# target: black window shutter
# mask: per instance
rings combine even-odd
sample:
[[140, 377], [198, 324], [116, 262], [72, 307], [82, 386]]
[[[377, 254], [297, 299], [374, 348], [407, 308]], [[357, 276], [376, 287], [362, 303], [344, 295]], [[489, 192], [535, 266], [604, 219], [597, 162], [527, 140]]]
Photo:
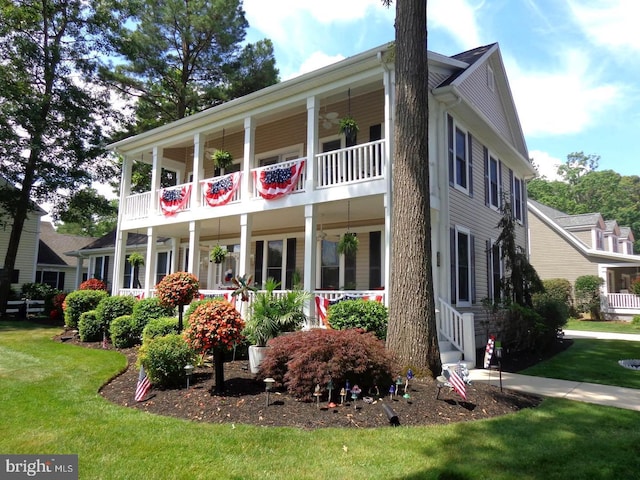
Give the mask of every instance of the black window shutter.
[[513, 218], [517, 218], [516, 212], [515, 210], [515, 206], [514, 183], [514, 179], [513, 172], [509, 167], [509, 179], [510, 199], [512, 215]]
[[456, 232], [455, 228], [450, 228], [450, 265], [451, 287], [451, 303], [454, 304], [457, 302], [457, 282], [456, 259], [457, 254], [456, 245]]
[[452, 187], [454, 184], [454, 137], [453, 120], [451, 116], [447, 114], [447, 125], [448, 147], [448, 154], [449, 176], [449, 182]]
[[493, 266], [492, 259], [492, 246], [490, 240], [486, 240], [486, 256], [487, 278], [487, 298], [492, 298], [492, 264]]
[[475, 271], [476, 273], [475, 264], [475, 237], [472, 235], [470, 235], [470, 261], [471, 291], [471, 303], [474, 304], [476, 303], [476, 284]]
[[485, 190], [485, 205], [489, 207], [489, 184], [490, 180], [489, 163], [489, 156], [487, 147], [483, 147], [484, 166], [485, 174], [485, 180], [484, 184]]
[[263, 279], [263, 269], [264, 247], [264, 241], [260, 240], [256, 241], [255, 264], [255, 279], [254, 283], [258, 285], [262, 285], [265, 279]]
[[473, 156], [473, 140], [472, 135], [468, 132], [468, 155], [469, 177], [469, 193], [472, 198], [473, 196], [473, 160], [472, 162]]
[[501, 208], [503, 205], [503, 200], [504, 194], [503, 196], [504, 189], [503, 191], [502, 168], [502, 162], [498, 160], [498, 187], [499, 197], [498, 202]]

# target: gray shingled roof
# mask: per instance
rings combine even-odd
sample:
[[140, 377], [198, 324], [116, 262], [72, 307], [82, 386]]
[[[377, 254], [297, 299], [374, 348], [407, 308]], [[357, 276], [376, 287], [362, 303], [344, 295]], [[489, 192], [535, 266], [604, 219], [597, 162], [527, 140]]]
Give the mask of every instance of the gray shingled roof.
[[[495, 43], [479, 47], [454, 55], [449, 57], [466, 63], [471, 66], [478, 60], [490, 49], [495, 45]], [[461, 70], [450, 76], [441, 83], [438, 87], [446, 86], [451, 84], [467, 69], [461, 69]]]
[[[90, 250], [108, 248], [115, 248], [116, 230], [112, 230], [112, 231], [97, 239], [79, 250]], [[127, 246], [146, 246], [147, 242], [147, 235], [129, 232], [127, 239]], [[167, 237], [158, 237], [156, 242], [161, 243], [165, 242], [170, 239]]]
[[87, 237], [63, 234], [58, 233], [50, 222], [43, 221], [40, 225], [40, 240], [38, 258], [37, 263], [44, 265], [55, 265], [74, 266], [78, 262], [75, 258], [65, 254], [65, 253], [73, 250], [77, 250], [96, 240], [95, 237]]
[[556, 223], [564, 228], [591, 227], [597, 225], [601, 216], [599, 213], [588, 213], [584, 214], [570, 215], [538, 202], [534, 200], [529, 199], [529, 202], [547, 216], [556, 222]]

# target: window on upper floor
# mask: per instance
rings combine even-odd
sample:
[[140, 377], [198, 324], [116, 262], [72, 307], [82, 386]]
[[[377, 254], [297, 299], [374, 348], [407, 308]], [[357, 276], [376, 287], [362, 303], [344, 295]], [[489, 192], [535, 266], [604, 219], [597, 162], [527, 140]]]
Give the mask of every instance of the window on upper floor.
[[488, 149], [484, 148], [485, 168], [485, 204], [496, 210], [500, 209], [501, 204], [502, 186], [502, 181], [501, 177], [502, 167], [501, 162], [495, 158], [489, 153]]
[[451, 294], [452, 302], [461, 307], [470, 306], [475, 300], [475, 268], [474, 239], [469, 230], [463, 227], [457, 226], [451, 229], [451, 284], [452, 290]]
[[598, 250], [604, 250], [604, 235], [602, 231], [603, 230], [597, 229], [595, 230], [596, 248]]
[[525, 206], [524, 195], [524, 184], [521, 178], [513, 176], [512, 189], [512, 206], [515, 219], [522, 222], [524, 218], [524, 210]]
[[612, 251], [616, 253], [620, 252], [619, 251], [618, 246], [618, 238], [614, 235], [612, 235], [611, 240]]
[[471, 147], [472, 145], [471, 135], [455, 124], [452, 117], [448, 116], [447, 120], [448, 140], [449, 174], [450, 184], [456, 188], [472, 195], [473, 193]]

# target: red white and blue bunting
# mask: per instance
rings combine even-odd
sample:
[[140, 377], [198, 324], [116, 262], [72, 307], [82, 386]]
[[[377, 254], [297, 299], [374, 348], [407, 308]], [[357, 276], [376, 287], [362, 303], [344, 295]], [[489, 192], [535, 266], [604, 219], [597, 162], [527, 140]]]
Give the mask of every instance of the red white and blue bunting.
[[305, 160], [302, 159], [283, 167], [275, 168], [271, 166], [253, 170], [254, 183], [260, 196], [265, 199], [269, 200], [278, 198], [288, 194], [295, 189], [300, 175], [305, 165]]
[[173, 187], [160, 190], [160, 205], [162, 212], [165, 216], [172, 216], [182, 210], [189, 201], [191, 193], [191, 184], [178, 188]]
[[232, 199], [240, 184], [241, 172], [235, 172], [216, 179], [204, 182], [204, 189], [205, 187], [204, 197], [207, 205], [213, 207], [227, 204]]

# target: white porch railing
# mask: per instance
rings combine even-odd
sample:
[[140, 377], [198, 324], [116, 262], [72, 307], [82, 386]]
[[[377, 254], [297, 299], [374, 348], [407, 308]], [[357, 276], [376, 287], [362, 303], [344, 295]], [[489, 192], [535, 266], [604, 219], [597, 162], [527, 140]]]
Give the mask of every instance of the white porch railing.
[[343, 149], [323, 153], [316, 155], [316, 175], [318, 188], [330, 187], [340, 184], [382, 178], [385, 170], [384, 153], [384, 139]]
[[475, 363], [476, 350], [475, 341], [474, 313], [461, 313], [456, 310], [441, 298], [438, 299], [439, 310], [437, 317], [437, 325], [438, 333], [453, 345], [457, 349], [463, 353], [465, 361], [471, 361]]
[[124, 210], [123, 214], [124, 218], [129, 220], [148, 217], [151, 204], [151, 191], [147, 192], [131, 195], [126, 198], [124, 204]]
[[[305, 158], [301, 158], [252, 169], [252, 190], [254, 199], [260, 197], [257, 181], [258, 183], [262, 172], [277, 170], [290, 167], [299, 163], [301, 160], [305, 160]], [[296, 185], [289, 193], [301, 192], [305, 191], [306, 175], [306, 170], [307, 166], [305, 161], [304, 168], [301, 169]]]
[[634, 294], [616, 293], [609, 293], [606, 297], [607, 305], [609, 309], [631, 309], [640, 311], [640, 296]]

